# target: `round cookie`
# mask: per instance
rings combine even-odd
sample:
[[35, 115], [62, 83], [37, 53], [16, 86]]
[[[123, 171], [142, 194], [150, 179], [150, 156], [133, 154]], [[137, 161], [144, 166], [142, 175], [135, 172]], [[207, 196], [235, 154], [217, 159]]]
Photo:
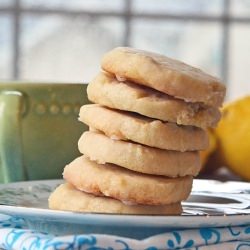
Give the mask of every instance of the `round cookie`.
[[102, 195], [114, 198], [130, 204], [161, 205], [176, 203], [186, 199], [191, 192], [193, 179], [191, 176], [187, 176], [178, 178], [167, 178], [165, 177], [142, 174], [135, 172], [110, 164], [101, 165], [89, 160], [85, 155], [76, 159], [64, 168], [63, 176], [65, 180], [73, 185], [79, 190], [94, 194], [95, 195]]
[[146, 116], [164, 121], [173, 122], [182, 125], [190, 125], [203, 128], [211, 127], [215, 127], [220, 118], [220, 114], [219, 109], [205, 106], [199, 103], [186, 103], [185, 101], [171, 97], [167, 95], [152, 89], [127, 82], [118, 82], [111, 74], [100, 72], [96, 78], [88, 85], [87, 90], [89, 100], [96, 103], [112, 108], [122, 110], [135, 112]]
[[222, 104], [225, 94], [225, 86], [216, 78], [207, 74], [201, 70], [190, 66], [184, 63], [167, 57], [162, 55], [132, 48], [126, 47], [118, 47], [105, 54], [102, 59], [102, 69], [115, 75], [122, 81], [126, 79], [158, 90], [167, 94], [184, 100], [188, 102], [200, 102], [212, 106], [217, 107]]
[[121, 140], [128, 140], [149, 146], [169, 150], [174, 150], [184, 152], [184, 151], [205, 150], [208, 146], [208, 137], [206, 132], [199, 128], [191, 126], [179, 126], [174, 123], [163, 122], [159, 120], [155, 120], [135, 113], [128, 112], [110, 109], [96, 104], [89, 104], [81, 107], [79, 115], [79, 120], [91, 127], [103, 132], [112, 139]]
[[170, 177], [174, 177], [190, 175], [195, 176], [199, 173], [201, 166], [199, 152], [183, 152], [163, 150], [125, 141], [113, 140], [101, 133], [88, 131], [83, 133], [78, 142], [78, 147], [80, 152], [99, 164], [111, 163], [137, 172], [155, 175], [161, 175]]
[[158, 215], [177, 215], [182, 213], [182, 207], [180, 203], [176, 203], [172, 204], [159, 206], [141, 205], [127, 205], [118, 200], [106, 197], [95, 196], [78, 190], [74, 188], [74, 186], [68, 183], [59, 185], [50, 196], [49, 199], [49, 207], [50, 209], [71, 211], [76, 212], [106, 213], [119, 214], [135, 214]]

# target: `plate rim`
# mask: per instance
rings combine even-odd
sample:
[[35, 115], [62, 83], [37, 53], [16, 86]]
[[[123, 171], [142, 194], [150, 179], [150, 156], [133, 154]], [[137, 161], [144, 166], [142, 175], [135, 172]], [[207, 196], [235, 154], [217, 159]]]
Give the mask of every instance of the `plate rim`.
[[[87, 221], [94, 225], [104, 225], [107, 221], [111, 221], [112, 226], [118, 226], [122, 221], [125, 226], [130, 226], [139, 223], [140, 226], [153, 227], [159, 227], [166, 226], [168, 227], [175, 222], [178, 223], [183, 223], [183, 228], [187, 227], [192, 228], [198, 227], [197, 223], [192, 221], [198, 221], [200, 228], [203, 223], [204, 227], [218, 225], [216, 226], [238, 225], [242, 225], [247, 218], [250, 224], [250, 213], [219, 215], [220, 214], [210, 215], [203, 214], [195, 215], [188, 214], [176, 215], [145, 215], [115, 214], [93, 213], [86, 213], [67, 211], [51, 210], [53, 209], [19, 206], [15, 206], [0, 204], [0, 213], [7, 215], [20, 217], [26, 220], [33, 216], [38, 215], [42, 220], [46, 219], [51, 222], [68, 223], [72, 220], [74, 224], [82, 224]], [[0, 184], [0, 188], [13, 187], [17, 187], [20, 185], [33, 185], [44, 184], [52, 186], [65, 182], [63, 179], [53, 179], [51, 180], [37, 180], [16, 182], [4, 184]], [[195, 181], [219, 183], [225, 183], [217, 180], [201, 179], [195, 179]], [[242, 182], [238, 181], [230, 181], [226, 183], [234, 183], [241, 184]], [[250, 187], [250, 183], [244, 182], [243, 183]], [[125, 219], [125, 225], [124, 222], [124, 217]]]

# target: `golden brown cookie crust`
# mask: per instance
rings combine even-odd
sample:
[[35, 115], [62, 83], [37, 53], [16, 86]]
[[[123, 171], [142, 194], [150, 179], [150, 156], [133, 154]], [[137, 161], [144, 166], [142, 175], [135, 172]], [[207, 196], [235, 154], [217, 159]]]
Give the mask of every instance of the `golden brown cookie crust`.
[[179, 202], [187, 198], [191, 191], [193, 178], [189, 176], [177, 178], [167, 178], [165, 177], [142, 174], [132, 171], [110, 164], [98, 164], [89, 160], [87, 157], [83, 156], [76, 159], [64, 168], [63, 176], [65, 180], [73, 185], [78, 189], [96, 195], [102, 195], [114, 198], [125, 202], [148, 205], [165, 205]]
[[225, 86], [216, 78], [207, 74], [201, 70], [190, 66], [182, 62], [167, 57], [162, 55], [132, 48], [126, 47], [118, 47], [105, 54], [102, 59], [101, 65], [104, 70], [118, 76], [122, 80], [126, 79], [158, 90], [172, 96], [183, 99], [188, 102], [201, 102], [211, 106], [218, 107], [222, 104], [225, 94]]
[[87, 131], [83, 133], [78, 143], [79, 151], [94, 161], [98, 162], [100, 164], [111, 163], [137, 172], [155, 175], [161, 175], [171, 177], [176, 177], [190, 175], [195, 176], [199, 173], [201, 166], [199, 151], [193, 152], [183, 152], [164, 150], [150, 147], [130, 142], [111, 139], [103, 134], [96, 132]]
[[88, 86], [87, 91], [89, 100], [107, 107], [122, 110], [135, 112], [145, 116], [165, 121], [176, 123], [180, 125], [189, 125], [204, 128], [217, 126], [216, 125], [220, 118], [220, 114], [219, 109], [205, 106], [199, 103], [187, 103], [182, 100], [174, 98], [149, 88], [127, 82], [118, 82], [112, 75], [102, 72], [100, 72], [97, 77], [92, 80]]
[[160, 206], [140, 205], [127, 205], [118, 200], [112, 198], [106, 197], [95, 196], [78, 190], [72, 185], [68, 183], [59, 185], [50, 196], [49, 199], [49, 207], [50, 209], [70, 211], [77, 212], [105, 213], [120, 214], [128, 214], [163, 215], [177, 215], [182, 213], [182, 207], [180, 203], [176, 203], [167, 205]]
[[145, 145], [162, 149], [179, 151], [183, 152], [187, 151], [204, 150], [208, 147], [208, 137], [206, 132], [199, 128], [191, 126], [179, 126], [174, 123], [164, 122], [146, 117], [135, 113], [116, 110], [95, 104], [89, 104], [81, 107], [79, 115], [79, 120], [88, 125], [91, 129], [95, 129], [104, 132], [109, 138], [120, 140], [128, 140]]

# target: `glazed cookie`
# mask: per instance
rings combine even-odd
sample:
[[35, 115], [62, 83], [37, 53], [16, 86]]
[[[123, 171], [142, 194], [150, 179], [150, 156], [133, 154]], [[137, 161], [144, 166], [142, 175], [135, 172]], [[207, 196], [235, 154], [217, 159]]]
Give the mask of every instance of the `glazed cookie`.
[[92, 160], [100, 164], [111, 163], [137, 172], [155, 175], [161, 175], [170, 177], [174, 177], [190, 175], [195, 176], [199, 173], [201, 166], [199, 152], [183, 152], [164, 150], [150, 147], [139, 144], [117, 140], [113, 140], [103, 134], [95, 132], [84, 132], [79, 140], [78, 145], [79, 151], [83, 154], [87, 156]]
[[173, 122], [182, 125], [190, 125], [205, 128], [215, 126], [220, 118], [220, 113], [217, 108], [205, 106], [199, 103], [186, 103], [185, 101], [171, 97], [155, 90], [135, 84], [127, 82], [118, 82], [112, 75], [102, 72], [88, 85], [87, 91], [90, 101], [112, 108], [122, 110], [135, 112], [146, 116], [164, 121]]
[[77, 212], [106, 213], [121, 214], [137, 214], [156, 215], [154, 214], [163, 215], [177, 215], [182, 213], [182, 207], [180, 203], [176, 203], [172, 204], [159, 206], [141, 205], [127, 205], [118, 200], [112, 198], [106, 197], [95, 196], [78, 190], [74, 188], [74, 186], [68, 183], [59, 185], [49, 198], [49, 209], [72, 211]]
[[191, 126], [179, 126], [174, 123], [163, 122], [159, 120], [156, 120], [134, 113], [116, 110], [108, 108], [95, 104], [89, 104], [81, 107], [79, 115], [79, 120], [83, 122], [93, 129], [93, 128], [102, 132], [112, 139], [119, 140], [128, 140], [150, 146], [162, 149], [179, 151], [183, 152], [186, 151], [203, 150], [208, 147], [208, 137], [206, 132], [199, 128]]
[[102, 195], [114, 198], [130, 204], [161, 205], [176, 203], [186, 199], [191, 191], [193, 178], [191, 176], [187, 176], [178, 178], [167, 178], [165, 177], [142, 174], [132, 171], [110, 164], [101, 165], [89, 160], [85, 155], [76, 159], [64, 168], [63, 176], [66, 181], [74, 186], [79, 190], [94, 194], [95, 195]]
[[145, 51], [127, 47], [118, 47], [105, 54], [103, 57], [101, 65], [104, 70], [113, 74], [121, 81], [125, 81], [125, 79], [156, 89], [167, 94], [184, 100], [188, 102], [200, 102], [212, 106], [217, 107], [222, 104], [225, 93], [225, 86], [216, 78], [205, 73], [201, 70], [190, 66], [186, 64], [159, 54], [147, 52]]

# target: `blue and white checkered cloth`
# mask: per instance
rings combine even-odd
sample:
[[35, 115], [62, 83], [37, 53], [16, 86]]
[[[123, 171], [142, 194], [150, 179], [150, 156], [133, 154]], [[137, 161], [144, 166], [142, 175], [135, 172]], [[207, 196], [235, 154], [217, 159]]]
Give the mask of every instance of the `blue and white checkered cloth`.
[[110, 235], [91, 234], [85, 235], [76, 235], [58, 236], [30, 230], [22, 219], [20, 219], [0, 214], [0, 249], [11, 250], [94, 250], [137, 250], [141, 249], [146, 250], [171, 249], [207, 250], [250, 250], [250, 225], [239, 226], [235, 227], [211, 228], [186, 229], [178, 230], [174, 230], [163, 234], [152, 236], [143, 240], [139, 240]]

